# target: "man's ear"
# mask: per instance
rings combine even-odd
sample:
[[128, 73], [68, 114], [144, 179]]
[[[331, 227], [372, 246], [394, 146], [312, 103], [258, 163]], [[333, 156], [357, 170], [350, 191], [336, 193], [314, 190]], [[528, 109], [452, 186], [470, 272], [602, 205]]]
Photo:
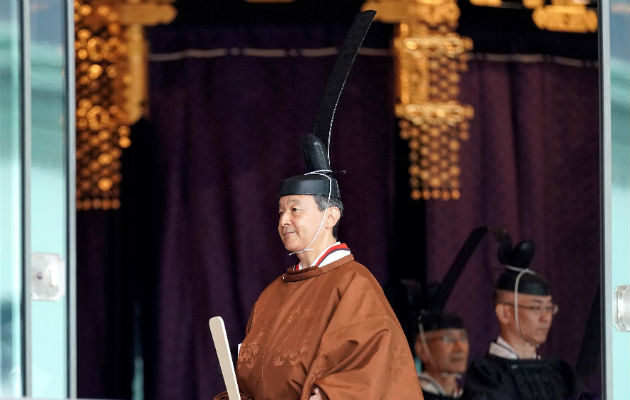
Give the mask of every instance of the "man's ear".
[[341, 216], [341, 213], [338, 207], [337, 207], [331, 206], [333, 207], [328, 208], [327, 219], [326, 217], [328, 227], [331, 228], [335, 226], [339, 220]]
[[497, 318], [501, 324], [509, 324], [512, 318], [512, 314], [513, 314], [511, 306], [505, 304], [497, 303], [495, 306], [495, 313], [497, 317]]
[[420, 335], [417, 335], [414, 344], [414, 349], [415, 355], [423, 362], [427, 362], [425, 361], [426, 357], [426, 352], [423, 344], [420, 338]]

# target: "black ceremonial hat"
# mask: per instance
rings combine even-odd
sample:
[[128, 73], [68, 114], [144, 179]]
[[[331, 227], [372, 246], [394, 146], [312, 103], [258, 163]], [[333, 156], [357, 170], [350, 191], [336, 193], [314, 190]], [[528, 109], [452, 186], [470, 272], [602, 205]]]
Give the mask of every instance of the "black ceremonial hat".
[[454, 313], [446, 311], [438, 312], [430, 312], [422, 313], [422, 317], [419, 321], [419, 324], [421, 324], [425, 332], [446, 329], [463, 329], [464, 325], [461, 317]]
[[445, 306], [468, 261], [488, 232], [492, 233], [496, 240], [501, 244], [508, 235], [503, 229], [491, 227], [477, 227], [469, 234], [449, 268], [441, 282], [430, 284], [425, 287], [418, 281], [402, 279], [388, 282], [384, 287], [384, 291], [402, 325], [409, 342], [412, 348], [420, 326], [426, 331], [452, 328], [459, 329], [464, 327], [462, 319], [456, 314], [445, 310]]
[[491, 233], [499, 243], [499, 255], [509, 246], [511, 250], [511, 242], [507, 233], [504, 229], [493, 227], [478, 227], [473, 230], [469, 234], [441, 282], [435, 291], [430, 297], [426, 307], [418, 317], [418, 323], [422, 324], [424, 331], [451, 328], [463, 328], [463, 323], [460, 317], [455, 314], [443, 311], [446, 304], [452, 292], [468, 261], [479, 245], [487, 233]]
[[423, 331], [427, 332], [445, 329], [463, 329], [464, 326], [462, 318], [454, 312], [443, 310], [444, 302], [436, 301], [436, 296], [444, 287], [443, 283], [433, 283], [429, 284], [427, 289], [429, 296], [429, 300], [426, 307], [419, 313], [417, 320], [417, 324], [422, 327]]
[[510, 291], [515, 291], [519, 293], [545, 296], [551, 294], [549, 285], [546, 280], [529, 268], [530, 264], [535, 252], [535, 246], [533, 241], [529, 240], [522, 241], [512, 248], [509, 237], [503, 241], [499, 250], [498, 257], [500, 262], [505, 265], [505, 269], [500, 275], [496, 283], [496, 289]]
[[336, 109], [346, 81], [352, 66], [375, 15], [375, 11], [368, 10], [361, 13], [355, 17], [328, 79], [324, 93], [318, 109], [312, 134], [306, 135], [302, 142], [302, 148], [307, 168], [306, 174], [294, 176], [285, 179], [281, 182], [278, 194], [279, 197], [290, 195], [319, 195], [334, 198], [340, 198], [340, 191], [336, 179], [332, 177], [329, 153], [331, 132]]
[[428, 331], [444, 329], [464, 329], [463, 320], [455, 313], [444, 311], [444, 308], [452, 292], [468, 261], [482, 240], [488, 232], [494, 232], [495, 228], [483, 227], [478, 227], [471, 232], [463, 244], [443, 279], [435, 288], [429, 290], [430, 294], [425, 308], [420, 312], [417, 323], [424, 331]]
[[415, 341], [420, 330], [420, 325], [425, 332], [443, 329], [463, 329], [464, 325], [462, 320], [457, 314], [450, 312], [441, 310], [429, 309], [430, 299], [436, 292], [440, 285], [438, 282], [429, 284], [425, 287], [419, 281], [412, 279], [392, 279], [383, 286], [384, 292], [402, 327], [410, 347], [413, 351]]

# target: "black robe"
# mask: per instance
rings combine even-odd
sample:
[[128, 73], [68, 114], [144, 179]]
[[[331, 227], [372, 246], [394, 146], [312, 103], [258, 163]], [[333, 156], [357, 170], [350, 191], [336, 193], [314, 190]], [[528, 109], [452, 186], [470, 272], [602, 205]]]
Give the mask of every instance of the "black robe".
[[[425, 373], [423, 373], [418, 376], [420, 382], [423, 395], [425, 400], [454, 400], [462, 398], [461, 392], [458, 388], [457, 392], [459, 393], [457, 397], [436, 393], [433, 392], [436, 390], [444, 391], [438, 382], [432, 377]], [[425, 386], [429, 387], [431, 386], [435, 387], [433, 391], [429, 391]]]
[[570, 366], [560, 359], [553, 357], [541, 359], [508, 359], [488, 354], [483, 357], [474, 361], [469, 367], [464, 388], [464, 400], [564, 400], [576, 396], [578, 389], [575, 374]]
[[426, 392], [423, 389], [423, 394], [424, 400], [454, 400], [457, 398], [450, 396], [445, 396], [443, 395]]

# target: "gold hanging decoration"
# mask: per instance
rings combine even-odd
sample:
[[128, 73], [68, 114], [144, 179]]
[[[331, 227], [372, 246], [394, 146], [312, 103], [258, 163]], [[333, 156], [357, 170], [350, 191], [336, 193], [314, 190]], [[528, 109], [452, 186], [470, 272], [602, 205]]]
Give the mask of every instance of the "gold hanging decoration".
[[539, 29], [545, 29], [550, 31], [580, 33], [592, 33], [597, 31], [597, 14], [595, 10], [588, 8], [584, 4], [571, 1], [563, 2], [556, 2], [554, 1], [552, 5], [548, 5], [535, 8], [532, 15], [533, 21]]
[[460, 36], [455, 32], [460, 14], [459, 8], [454, 0], [376, 0], [365, 3], [364, 9], [377, 9], [377, 18], [384, 22], [397, 23], [394, 44], [396, 58], [397, 100], [395, 111], [400, 120], [400, 137], [409, 141], [410, 179], [411, 197], [416, 200], [440, 199], [444, 200], [457, 199], [461, 196], [459, 178], [461, 174], [459, 151], [462, 141], [469, 139], [469, 120], [474, 116], [472, 107], [458, 102], [460, 73], [467, 69], [468, 53], [472, 48], [472, 40]]
[[123, 37], [124, 29], [119, 22], [119, 15], [110, 3], [84, 0], [75, 0], [75, 46], [76, 68], [76, 129], [77, 208], [81, 210], [98, 209], [115, 209], [120, 207], [120, 173], [122, 149], [130, 145], [128, 120], [121, 106], [119, 87], [124, 86], [127, 49]]
[[[140, 23], [147, 24], [152, 21], [167, 22], [174, 18], [175, 12], [173, 6], [155, 4], [151, 2], [102, 0], [74, 0], [76, 83], [76, 172], [76, 203], [79, 210], [101, 209], [106, 210], [120, 208], [121, 158], [123, 150], [131, 145], [130, 126], [140, 118], [146, 102], [146, 46]], [[141, 22], [135, 24], [133, 15], [141, 15]]]
[[[551, 0], [551, 4], [546, 4], [546, 0], [522, 0], [522, 7], [529, 9], [533, 9], [532, 18], [534, 23], [539, 29], [559, 32], [582, 33], [592, 33], [597, 32], [597, 11], [593, 8], [587, 7], [588, 0]], [[501, 0], [470, 0], [473, 5], [479, 6], [498, 7], [496, 8], [504, 7], [504, 2]], [[510, 2], [509, 8], [514, 8], [514, 3]]]

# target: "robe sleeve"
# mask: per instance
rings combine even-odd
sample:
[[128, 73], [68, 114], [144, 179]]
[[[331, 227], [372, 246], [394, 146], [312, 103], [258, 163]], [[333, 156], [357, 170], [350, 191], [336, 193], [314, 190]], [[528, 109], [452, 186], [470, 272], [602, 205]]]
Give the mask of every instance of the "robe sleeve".
[[466, 382], [464, 388], [464, 400], [503, 400], [518, 399], [519, 397], [511, 380], [507, 375], [502, 372], [499, 366], [483, 358], [473, 361], [469, 367], [466, 376]]
[[[220, 393], [213, 398], [213, 400], [229, 400], [229, 397], [226, 391]], [[241, 392], [240, 395], [241, 400], [254, 400], [251, 396]]]
[[[374, 399], [393, 398], [391, 385], [416, 385], [419, 396], [413, 398], [421, 398], [418, 381], [412, 368], [411, 354], [401, 329], [375, 280], [359, 276], [346, 288], [321, 340], [319, 350], [312, 364], [303, 388], [302, 399], [308, 399], [307, 395], [311, 392], [313, 385], [318, 386], [324, 394], [325, 398], [331, 400]], [[414, 387], [408, 387], [399, 393], [414, 393]]]

